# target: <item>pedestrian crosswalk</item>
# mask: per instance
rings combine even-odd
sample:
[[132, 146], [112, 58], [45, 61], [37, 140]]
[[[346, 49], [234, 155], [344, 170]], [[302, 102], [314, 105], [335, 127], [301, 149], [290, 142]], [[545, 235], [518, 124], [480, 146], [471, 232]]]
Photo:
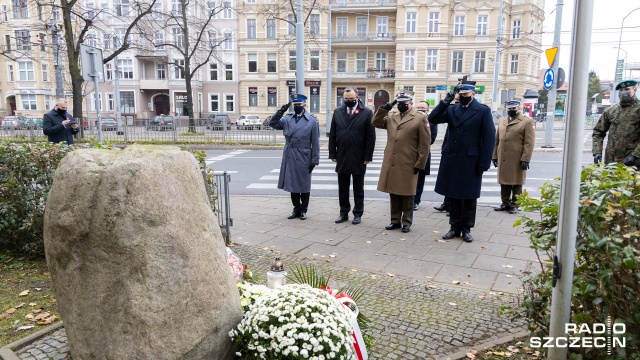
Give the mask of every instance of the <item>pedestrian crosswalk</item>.
[[[320, 164], [313, 170], [311, 190], [334, 190], [337, 197], [338, 191], [337, 177], [335, 171], [335, 163], [328, 159], [328, 150], [320, 150]], [[481, 196], [478, 200], [478, 204], [487, 204], [496, 205], [501, 203], [500, 194], [500, 186], [497, 182], [497, 173], [495, 168], [492, 168], [483, 175], [483, 182]], [[368, 164], [364, 187], [366, 199], [368, 192], [377, 192], [377, 185], [383, 158], [383, 149], [377, 148], [374, 153], [372, 162]], [[250, 184], [245, 188], [254, 189], [277, 189], [277, 185], [279, 176], [280, 168], [274, 168], [269, 173], [264, 175], [256, 182]], [[424, 201], [427, 192], [433, 192], [435, 185], [441, 157], [441, 153], [432, 153], [431, 168], [431, 174], [425, 178], [425, 195], [422, 196]], [[524, 186], [532, 196], [539, 196], [539, 191], [536, 186]]]

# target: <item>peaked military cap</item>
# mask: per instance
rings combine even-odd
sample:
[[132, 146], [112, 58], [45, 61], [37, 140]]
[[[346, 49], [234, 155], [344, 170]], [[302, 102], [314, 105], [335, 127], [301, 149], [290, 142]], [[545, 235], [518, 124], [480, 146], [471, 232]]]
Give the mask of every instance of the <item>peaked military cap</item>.
[[506, 108], [510, 108], [519, 107], [521, 104], [520, 100], [513, 99], [508, 101], [505, 104]]
[[398, 101], [412, 101], [413, 99], [413, 93], [408, 91], [407, 91], [397, 94], [396, 99]]
[[307, 97], [301, 94], [292, 94], [291, 97], [291, 102], [294, 103], [306, 103], [307, 99]]
[[639, 81], [633, 80], [627, 80], [620, 82], [615, 88], [615, 90], [619, 90], [620, 88], [624, 88], [628, 87], [637, 86], [638, 82]]
[[459, 86], [459, 93], [462, 93], [475, 92], [476, 88], [475, 86], [475, 82], [474, 80], [473, 84], [463, 84]]

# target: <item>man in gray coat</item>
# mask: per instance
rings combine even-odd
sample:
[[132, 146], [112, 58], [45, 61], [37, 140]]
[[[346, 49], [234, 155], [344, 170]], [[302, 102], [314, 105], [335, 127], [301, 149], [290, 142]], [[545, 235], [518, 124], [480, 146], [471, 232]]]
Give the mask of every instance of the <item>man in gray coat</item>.
[[[269, 122], [269, 126], [278, 130], [282, 130], [285, 137], [285, 143], [279, 176], [278, 188], [290, 192], [293, 206], [293, 210], [287, 219], [293, 219], [298, 217], [302, 220], [306, 220], [310, 194], [311, 182], [311, 174], [315, 166], [319, 165], [319, 126], [317, 118], [305, 110], [307, 97], [302, 94], [291, 95], [291, 102], [284, 105], [274, 114]], [[294, 114], [284, 114], [293, 102]]]

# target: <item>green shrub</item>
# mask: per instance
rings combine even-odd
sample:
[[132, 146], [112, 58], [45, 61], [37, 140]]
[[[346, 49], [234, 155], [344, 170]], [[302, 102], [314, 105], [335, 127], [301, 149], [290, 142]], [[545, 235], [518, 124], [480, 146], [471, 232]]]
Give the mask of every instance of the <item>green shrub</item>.
[[[588, 325], [593, 330], [592, 323], [605, 323], [609, 315], [614, 322], [624, 323], [626, 327], [626, 349], [615, 348], [613, 356], [607, 357], [606, 349], [571, 348], [572, 358], [583, 359], [639, 359], [640, 321], [640, 274], [637, 267], [640, 260], [640, 236], [638, 216], [640, 212], [640, 173], [633, 168], [617, 164], [603, 166], [592, 165], [582, 170], [581, 179], [578, 226], [571, 308], [571, 322]], [[542, 260], [540, 268], [528, 273], [523, 279], [525, 291], [519, 308], [504, 308], [516, 318], [526, 318], [534, 336], [548, 336], [549, 332], [552, 288], [552, 268], [549, 259], [553, 259], [556, 246], [560, 187], [559, 183], [546, 183], [541, 190], [541, 200], [534, 199], [525, 194], [519, 199], [522, 209], [527, 212], [537, 212], [540, 216], [536, 219], [522, 215], [515, 225], [523, 225], [531, 240], [531, 246]]]

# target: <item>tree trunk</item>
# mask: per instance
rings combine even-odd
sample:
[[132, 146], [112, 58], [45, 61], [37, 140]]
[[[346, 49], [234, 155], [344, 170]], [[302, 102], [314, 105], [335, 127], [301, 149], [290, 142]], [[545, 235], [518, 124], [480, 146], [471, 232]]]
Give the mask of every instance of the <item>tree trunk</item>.
[[193, 111], [193, 94], [191, 81], [192, 77], [190, 73], [190, 68], [187, 61], [185, 63], [185, 78], [186, 82], [187, 100], [187, 110], [189, 118], [189, 127], [188, 132], [192, 133], [196, 133], [195, 121]]
[[189, 25], [187, 19], [187, 2], [183, 2], [182, 20], [184, 32], [184, 45], [185, 65], [184, 69], [187, 97], [187, 111], [189, 118], [189, 125], [188, 132], [192, 133], [196, 133], [195, 122], [193, 111], [193, 102], [192, 79], [194, 74], [192, 74], [190, 61], [192, 56], [189, 33]]
[[61, 0], [61, 7], [64, 30], [64, 39], [66, 44], [69, 72], [71, 78], [72, 92], [73, 117], [78, 119], [83, 117], [83, 103], [82, 88], [84, 81], [79, 64], [79, 49], [76, 49], [73, 34], [73, 26], [71, 20], [71, 6], [67, 0]]

